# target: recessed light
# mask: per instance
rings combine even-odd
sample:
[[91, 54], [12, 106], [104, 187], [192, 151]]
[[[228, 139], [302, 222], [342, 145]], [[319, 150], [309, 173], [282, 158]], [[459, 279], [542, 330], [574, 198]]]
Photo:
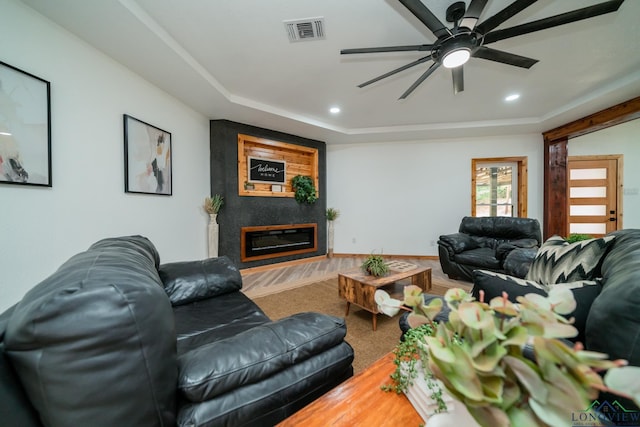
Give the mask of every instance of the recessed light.
[[329, 112], [333, 114], [337, 114], [340, 113], [341, 109], [338, 107], [331, 107], [329, 110]]
[[507, 95], [509, 96], [505, 97], [505, 101], [509, 102], [517, 100], [520, 96], [520, 94], [514, 93], [516, 94]]

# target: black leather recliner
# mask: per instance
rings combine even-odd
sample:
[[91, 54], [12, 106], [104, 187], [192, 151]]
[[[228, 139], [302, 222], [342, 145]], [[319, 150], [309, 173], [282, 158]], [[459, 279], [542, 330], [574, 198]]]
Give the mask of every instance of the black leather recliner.
[[53, 274], [28, 292], [21, 301], [0, 315], [0, 424], [7, 427], [58, 426], [259, 426], [276, 424], [352, 375], [353, 349], [344, 341], [346, 326], [343, 319], [316, 313], [302, 313], [273, 322], [251, 300], [241, 293], [242, 279], [236, 267], [225, 257], [160, 265], [158, 253], [150, 241], [140, 235], [102, 240], [68, 260]]
[[[461, 222], [458, 233], [441, 235], [438, 241], [439, 259], [444, 273], [453, 279], [460, 279], [473, 282], [473, 270], [480, 269], [510, 274], [520, 277], [522, 273], [526, 274], [529, 266], [542, 242], [540, 225], [537, 219], [527, 218], [499, 217], [464, 217]], [[513, 253], [515, 249], [525, 249]], [[505, 270], [506, 265], [510, 270]]]

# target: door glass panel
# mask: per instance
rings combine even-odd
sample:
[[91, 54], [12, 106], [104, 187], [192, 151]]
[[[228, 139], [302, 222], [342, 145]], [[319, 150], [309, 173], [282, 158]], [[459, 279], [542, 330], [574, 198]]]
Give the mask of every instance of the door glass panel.
[[606, 187], [570, 187], [570, 198], [587, 198], [602, 197], [606, 197]]
[[570, 216], [602, 216], [606, 215], [606, 205], [570, 205]]
[[570, 169], [570, 179], [573, 180], [604, 179], [608, 178], [607, 177], [607, 172], [606, 168], [594, 168], [590, 169]]
[[570, 223], [570, 233], [598, 235], [602, 235], [607, 233], [606, 223]]

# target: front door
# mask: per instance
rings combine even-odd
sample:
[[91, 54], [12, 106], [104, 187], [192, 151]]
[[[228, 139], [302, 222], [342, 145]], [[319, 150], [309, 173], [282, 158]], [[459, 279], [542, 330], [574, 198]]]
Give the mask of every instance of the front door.
[[622, 228], [622, 202], [621, 198], [622, 180], [622, 155], [612, 156], [576, 156], [568, 158], [569, 202], [568, 228], [570, 234], [588, 234], [594, 236], [601, 236], [611, 231]]

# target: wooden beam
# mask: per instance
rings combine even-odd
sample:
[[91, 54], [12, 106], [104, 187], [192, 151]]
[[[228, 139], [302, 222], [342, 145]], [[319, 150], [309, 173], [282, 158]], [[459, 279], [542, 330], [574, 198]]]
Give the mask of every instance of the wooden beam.
[[545, 141], [553, 141], [573, 138], [603, 129], [635, 119], [640, 117], [640, 97], [636, 97], [622, 103], [561, 126], [542, 133]]

